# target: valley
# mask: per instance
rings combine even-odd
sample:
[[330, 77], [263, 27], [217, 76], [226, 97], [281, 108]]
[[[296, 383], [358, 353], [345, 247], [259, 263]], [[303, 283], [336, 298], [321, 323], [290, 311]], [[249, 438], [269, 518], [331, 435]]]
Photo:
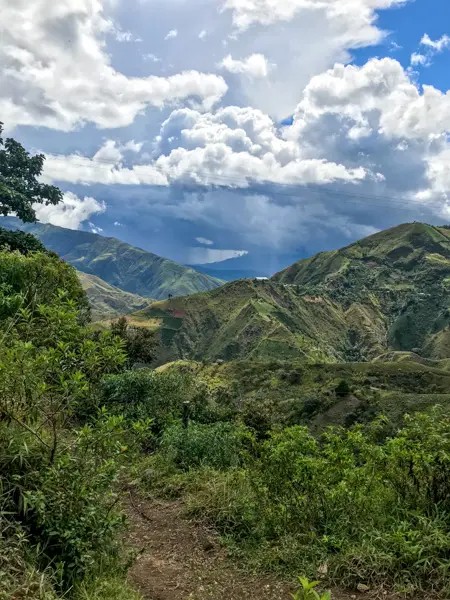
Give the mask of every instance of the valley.
[[320, 254], [295, 264], [268, 280], [238, 280], [206, 293], [156, 303], [139, 313], [141, 319], [158, 319], [162, 347], [174, 358], [225, 360], [248, 358], [302, 358], [308, 362], [357, 362], [374, 360], [391, 352], [412, 352], [426, 358], [438, 360], [450, 358], [450, 230], [413, 222], [382, 232], [337, 251]]

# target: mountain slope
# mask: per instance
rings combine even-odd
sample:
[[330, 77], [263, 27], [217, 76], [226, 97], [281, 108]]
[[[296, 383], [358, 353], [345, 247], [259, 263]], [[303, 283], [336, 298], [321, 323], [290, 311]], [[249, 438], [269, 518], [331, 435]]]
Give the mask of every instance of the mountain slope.
[[10, 228], [19, 228], [37, 236], [47, 248], [54, 251], [80, 271], [99, 277], [108, 283], [125, 291], [142, 296], [159, 299], [167, 298], [169, 294], [176, 296], [211, 290], [219, 286], [222, 282], [209, 276], [146, 251], [132, 246], [114, 238], [109, 238], [88, 232], [66, 229], [46, 224], [24, 224], [16, 219], [7, 218], [0, 221], [0, 225]]
[[112, 319], [149, 307], [152, 302], [150, 298], [145, 298], [124, 291], [107, 283], [98, 277], [78, 271], [78, 276], [85, 291], [86, 291], [91, 308], [92, 320], [97, 321]]
[[173, 358], [227, 359], [250, 357], [273, 358], [303, 357], [310, 361], [358, 361], [371, 360], [389, 351], [414, 352], [433, 359], [450, 358], [450, 230], [416, 223], [403, 225], [377, 234], [340, 250], [320, 254], [297, 263], [266, 281], [248, 280], [233, 282], [209, 293], [157, 303], [139, 315], [160, 319], [161, 339], [166, 350], [170, 348]]

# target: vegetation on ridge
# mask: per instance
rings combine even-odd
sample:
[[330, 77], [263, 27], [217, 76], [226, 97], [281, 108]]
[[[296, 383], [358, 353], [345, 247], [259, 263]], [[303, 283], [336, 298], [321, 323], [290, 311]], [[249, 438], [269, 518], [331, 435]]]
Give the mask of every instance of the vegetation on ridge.
[[307, 362], [336, 362], [372, 360], [390, 351], [413, 352], [426, 358], [443, 359], [450, 357], [450, 233], [448, 229], [416, 223], [403, 225], [372, 236], [341, 250], [321, 254], [295, 264], [268, 281], [242, 280], [230, 283], [216, 290], [187, 298], [179, 298], [155, 304], [141, 313], [140, 317], [160, 320], [161, 339], [166, 352], [170, 351], [173, 358], [203, 359], [278, 358], [302, 358]]
[[192, 268], [181, 265], [116, 239], [84, 231], [66, 229], [48, 224], [35, 223], [31, 224], [23, 224], [16, 219], [8, 218], [1, 221], [0, 225], [14, 229], [19, 228], [38, 237], [48, 249], [52, 250], [80, 271], [100, 278], [109, 284], [127, 292], [144, 297], [162, 299], [171, 295], [175, 296], [186, 295], [213, 289], [221, 285], [221, 281], [196, 271]]

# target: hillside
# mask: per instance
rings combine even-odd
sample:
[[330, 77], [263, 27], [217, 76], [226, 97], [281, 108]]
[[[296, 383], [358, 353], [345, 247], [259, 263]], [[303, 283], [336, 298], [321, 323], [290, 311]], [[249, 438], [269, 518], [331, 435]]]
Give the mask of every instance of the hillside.
[[58, 254], [65, 260], [82, 272], [99, 277], [108, 283], [125, 291], [145, 297], [160, 299], [167, 298], [170, 294], [174, 296], [187, 295], [210, 290], [220, 286], [222, 282], [202, 273], [128, 244], [114, 238], [105, 237], [89, 232], [67, 229], [47, 224], [24, 224], [13, 218], [1, 219], [1, 225], [13, 229], [19, 228], [35, 235], [43, 242], [46, 247]]
[[207, 360], [255, 357], [264, 358], [286, 358], [303, 357], [311, 362], [372, 360], [389, 351], [412, 352], [433, 359], [450, 358], [450, 230], [415, 223], [403, 225], [377, 234], [337, 251], [323, 253], [295, 264], [267, 281], [242, 280], [230, 283], [212, 292], [155, 304], [143, 314], [150, 318], [160, 318], [163, 346], [170, 349], [174, 358], [190, 358]]
[[113, 319], [119, 316], [128, 314], [149, 307], [152, 302], [151, 299], [142, 297], [122, 290], [107, 283], [98, 277], [78, 271], [78, 276], [85, 291], [86, 291], [91, 308], [92, 320], [97, 321]]
[[[419, 411], [428, 413], [436, 404], [450, 409], [450, 375], [448, 361], [411, 360], [389, 361], [387, 356], [382, 358], [387, 362], [319, 364], [305, 366], [301, 360], [274, 360], [268, 361], [252, 360], [232, 361], [221, 364], [190, 361], [176, 361], [158, 368], [158, 372], [190, 373], [199, 389], [208, 389], [213, 404], [225, 411], [237, 412], [252, 426], [258, 424], [268, 428], [281, 425], [286, 426], [303, 423], [315, 432], [329, 425], [340, 425], [347, 426], [357, 422], [362, 423], [372, 421], [377, 415], [384, 414], [394, 425], [400, 425], [405, 414]], [[349, 393], [341, 396], [335, 393], [337, 386], [343, 379], [348, 383]]]

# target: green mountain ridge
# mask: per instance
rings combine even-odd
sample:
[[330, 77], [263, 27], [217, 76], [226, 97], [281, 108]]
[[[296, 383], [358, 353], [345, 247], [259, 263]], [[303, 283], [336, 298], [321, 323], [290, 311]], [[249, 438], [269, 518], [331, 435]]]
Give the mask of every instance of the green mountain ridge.
[[171, 352], [172, 357], [203, 360], [255, 358], [302, 358], [311, 362], [353, 362], [373, 360], [388, 352], [413, 352], [427, 358], [437, 360], [450, 357], [450, 229], [417, 223], [402, 225], [376, 234], [337, 251], [321, 253], [309, 259], [300, 261], [267, 281], [245, 280], [232, 282], [212, 292], [157, 303], [140, 313], [140, 318], [159, 319], [162, 345]]
[[78, 271], [77, 273], [83, 288], [87, 295], [91, 309], [92, 321], [110, 320], [118, 317], [124, 315], [147, 308], [152, 304], [153, 300], [129, 293], [109, 284], [97, 276], [91, 275]]
[[3, 218], [0, 225], [13, 229], [20, 229], [35, 235], [42, 241], [47, 248], [55, 252], [77, 269], [87, 274], [99, 277], [107, 283], [127, 292], [145, 297], [160, 299], [166, 298], [170, 295], [182, 296], [213, 289], [221, 285], [221, 281], [169, 260], [128, 244], [117, 239], [79, 230], [72, 230], [42, 223], [25, 224], [14, 218]]

